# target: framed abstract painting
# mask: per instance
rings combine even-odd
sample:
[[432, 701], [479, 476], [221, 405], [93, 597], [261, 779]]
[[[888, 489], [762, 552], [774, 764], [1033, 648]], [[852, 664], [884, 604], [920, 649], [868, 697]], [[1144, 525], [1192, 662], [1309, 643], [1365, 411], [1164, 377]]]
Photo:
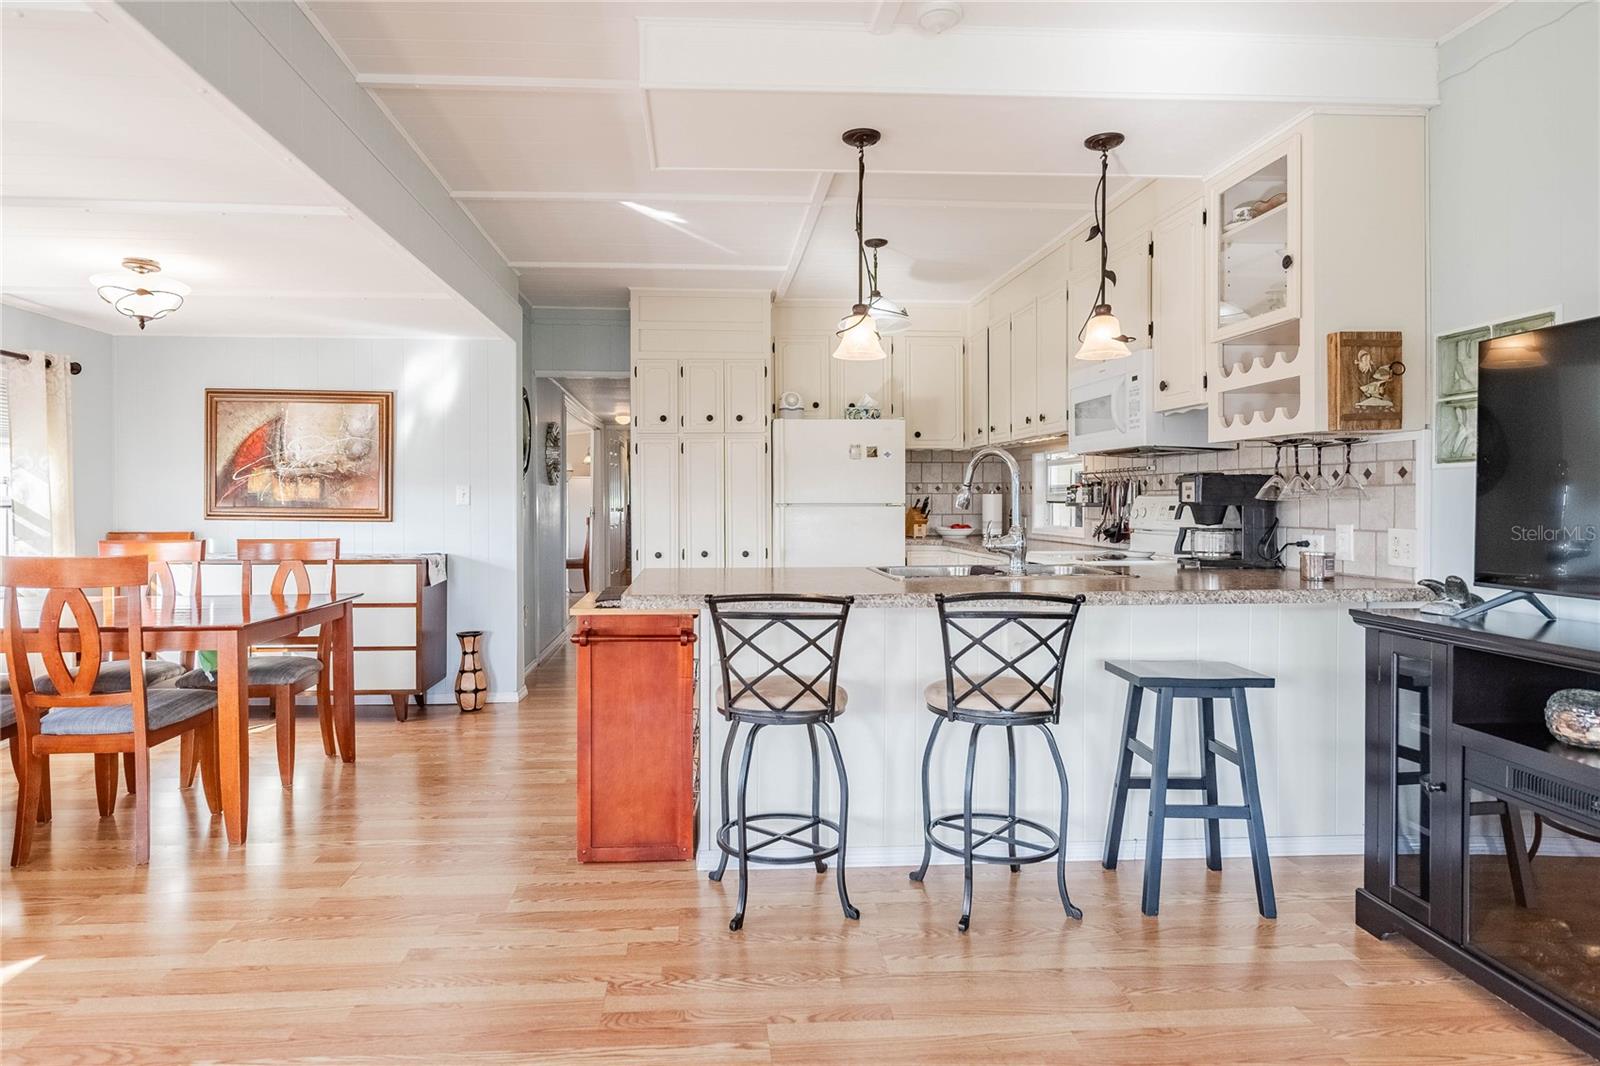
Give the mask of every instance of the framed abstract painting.
[[392, 520], [393, 445], [392, 392], [207, 389], [205, 394], [206, 412], [205, 466], [207, 518], [361, 521]]

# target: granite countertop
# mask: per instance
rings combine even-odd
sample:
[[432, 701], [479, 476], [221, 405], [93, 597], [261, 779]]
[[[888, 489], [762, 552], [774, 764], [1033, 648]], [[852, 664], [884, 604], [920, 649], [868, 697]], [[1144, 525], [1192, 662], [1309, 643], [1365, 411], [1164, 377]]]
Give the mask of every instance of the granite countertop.
[[1297, 571], [1261, 570], [1186, 570], [1175, 566], [1147, 565], [1120, 570], [1115, 576], [1053, 576], [1018, 578], [927, 578], [898, 580], [861, 568], [662, 568], [643, 571], [623, 595], [622, 608], [636, 610], [684, 611], [700, 609], [706, 595], [786, 593], [854, 596], [856, 608], [932, 607], [936, 593], [1025, 592], [1068, 595], [1085, 594], [1088, 604], [1123, 605], [1262, 604], [1356, 604], [1426, 602], [1432, 596], [1417, 585], [1381, 578], [1340, 575], [1319, 585], [1301, 581]]

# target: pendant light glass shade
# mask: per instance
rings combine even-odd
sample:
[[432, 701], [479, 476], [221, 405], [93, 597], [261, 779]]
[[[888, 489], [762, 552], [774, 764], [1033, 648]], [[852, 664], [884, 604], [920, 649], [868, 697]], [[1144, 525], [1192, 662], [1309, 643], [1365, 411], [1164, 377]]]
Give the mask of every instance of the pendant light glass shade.
[[1108, 305], [1098, 306], [1085, 325], [1081, 346], [1076, 358], [1087, 361], [1103, 361], [1125, 357], [1131, 354], [1127, 338], [1123, 334], [1120, 322]]
[[141, 330], [148, 321], [161, 319], [180, 308], [190, 291], [189, 286], [167, 276], [157, 277], [160, 265], [153, 260], [130, 258], [124, 260], [122, 269], [93, 275], [89, 280], [95, 287], [98, 295], [120, 313], [137, 321]]
[[909, 314], [905, 308], [894, 301], [880, 295], [875, 295], [869, 301], [869, 313], [876, 324], [879, 334], [883, 336], [893, 336], [909, 330], [911, 326]]
[[886, 354], [881, 343], [877, 326], [867, 307], [858, 303], [853, 309], [851, 314], [841, 321], [837, 335], [839, 342], [832, 354], [833, 358], [845, 361], [872, 361], [886, 359]]

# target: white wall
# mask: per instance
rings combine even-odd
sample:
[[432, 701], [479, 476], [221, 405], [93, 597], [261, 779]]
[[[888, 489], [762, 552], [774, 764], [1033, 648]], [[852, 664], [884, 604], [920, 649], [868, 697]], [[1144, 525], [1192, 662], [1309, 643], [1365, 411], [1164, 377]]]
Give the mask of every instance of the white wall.
[[92, 553], [94, 544], [111, 524], [113, 475], [110, 466], [102, 461], [109, 444], [113, 390], [112, 336], [8, 305], [0, 305], [0, 347], [13, 351], [53, 353], [81, 364], [84, 371], [71, 379], [73, 432], [75, 537], [78, 551]]
[[[109, 455], [116, 483], [109, 525], [124, 528], [194, 528], [227, 551], [240, 536], [339, 536], [344, 553], [449, 553], [449, 631], [483, 628], [491, 688], [497, 698], [514, 696], [522, 684], [518, 658], [516, 352], [512, 341], [189, 338], [116, 338], [114, 440], [101, 438], [98, 452]], [[207, 387], [367, 389], [395, 392], [394, 520], [390, 522], [330, 522], [206, 520], [203, 495], [204, 391]], [[448, 702], [457, 649], [452, 636], [447, 678], [433, 693]], [[456, 486], [468, 486], [470, 504], [456, 505]]]
[[[1600, 2], [1573, 4], [1511, 4], [1440, 47], [1440, 105], [1428, 114], [1431, 330], [1436, 335], [1559, 305], [1562, 322], [1600, 315], [1600, 39]], [[1475, 489], [1473, 466], [1435, 467], [1429, 512], [1430, 572], [1471, 576]], [[1550, 599], [1560, 614], [1600, 618], [1600, 606]]]

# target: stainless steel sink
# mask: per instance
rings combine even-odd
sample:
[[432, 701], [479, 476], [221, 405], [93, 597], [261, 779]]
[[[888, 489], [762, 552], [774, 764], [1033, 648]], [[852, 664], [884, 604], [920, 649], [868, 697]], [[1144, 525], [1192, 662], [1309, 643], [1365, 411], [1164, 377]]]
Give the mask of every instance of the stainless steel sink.
[[965, 565], [905, 566], [873, 567], [874, 572], [896, 579], [947, 578], [985, 578], [1073, 576], [1129, 576], [1125, 570], [1078, 564], [1043, 564], [1029, 563], [1021, 573], [1015, 575], [1004, 565], [981, 564]]

